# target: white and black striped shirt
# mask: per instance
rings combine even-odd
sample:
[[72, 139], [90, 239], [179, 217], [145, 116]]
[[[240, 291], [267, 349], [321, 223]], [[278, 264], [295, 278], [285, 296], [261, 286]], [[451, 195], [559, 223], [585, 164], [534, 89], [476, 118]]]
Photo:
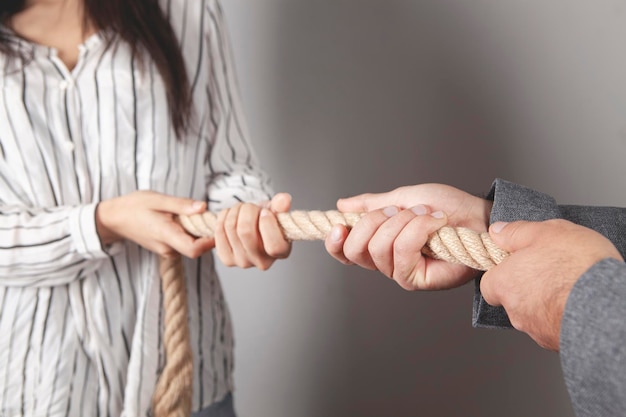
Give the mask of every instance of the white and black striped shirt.
[[[182, 197], [208, 199], [210, 210], [218, 210], [239, 201], [266, 201], [272, 192], [249, 144], [221, 9], [217, 0], [162, 0], [162, 5], [178, 37], [193, 88], [195, 116], [193, 129], [182, 141], [175, 138], [162, 81], [155, 66], [147, 59], [143, 68], [125, 43], [117, 41], [107, 49], [102, 34], [92, 35], [80, 48], [79, 64], [69, 72], [53, 49], [14, 38], [32, 58], [25, 62], [0, 56], [0, 417], [21, 416], [148, 416], [151, 396], [163, 362], [162, 337], [163, 313], [157, 257], [133, 243], [119, 242], [104, 250], [96, 232], [94, 213], [97, 202], [144, 188]], [[197, 260], [185, 260], [195, 369], [193, 410], [203, 408], [225, 396], [232, 388], [233, 345], [231, 321], [210, 253]]]

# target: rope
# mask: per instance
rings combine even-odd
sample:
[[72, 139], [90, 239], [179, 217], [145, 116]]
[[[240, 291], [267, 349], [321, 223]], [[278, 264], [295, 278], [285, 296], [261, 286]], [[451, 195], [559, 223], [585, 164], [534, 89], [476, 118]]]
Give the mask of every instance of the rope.
[[[192, 382], [192, 355], [189, 343], [189, 331], [187, 319], [186, 290], [181, 256], [173, 258], [161, 258], [161, 269], [164, 297], [165, 323], [164, 340], [166, 355], [166, 364], [159, 379], [153, 398], [154, 417], [189, 417], [191, 408]], [[475, 269], [485, 271], [501, 262], [508, 254], [494, 244], [487, 233], [478, 233], [467, 228], [446, 226], [433, 233], [422, 250], [423, 254], [432, 258], [458, 264], [463, 264]], [[341, 224], [351, 229], [364, 215], [360, 213], [342, 213], [338, 211], [292, 211], [277, 214], [278, 222], [286, 239], [294, 241], [301, 240], [324, 240], [334, 225]], [[186, 231], [197, 237], [213, 237], [217, 222], [217, 214], [208, 211], [201, 214], [179, 217], [180, 222]]]
[[163, 334], [166, 362], [158, 381], [152, 399], [152, 406], [155, 417], [190, 417], [191, 411], [193, 366], [188, 321], [187, 299], [182, 256], [160, 257], [160, 270], [162, 287], [164, 296], [163, 300], [165, 313], [164, 318], [165, 325]]
[[[461, 227], [443, 227], [431, 236], [422, 251], [427, 256], [452, 263], [463, 264], [475, 269], [485, 271], [499, 263], [506, 257], [507, 253], [496, 246], [490, 238], [488, 233], [477, 233], [469, 229]], [[364, 215], [360, 213], [342, 213], [338, 211], [292, 211], [287, 213], [278, 213], [277, 218], [284, 235], [289, 240], [324, 240], [334, 225], [340, 224], [352, 228]], [[181, 216], [180, 221], [184, 228], [191, 234], [197, 237], [213, 237], [215, 228], [217, 224], [217, 215], [211, 211], [191, 216]]]

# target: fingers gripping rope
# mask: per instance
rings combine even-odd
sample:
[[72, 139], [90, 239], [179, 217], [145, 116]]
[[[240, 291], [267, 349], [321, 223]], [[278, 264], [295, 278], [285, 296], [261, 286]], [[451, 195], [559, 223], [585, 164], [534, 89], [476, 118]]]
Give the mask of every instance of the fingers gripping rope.
[[[186, 291], [181, 257], [161, 258], [161, 274], [164, 297], [165, 321], [164, 340], [166, 355], [166, 364], [159, 379], [153, 398], [154, 417], [188, 417], [191, 411], [192, 385], [192, 355], [189, 343], [189, 331], [187, 317]], [[432, 258], [458, 264], [463, 264], [478, 270], [487, 270], [501, 262], [508, 254], [494, 244], [487, 233], [480, 234], [465, 228], [442, 227], [431, 236], [422, 250], [423, 254]], [[292, 211], [277, 214], [278, 222], [286, 239], [294, 241], [301, 240], [324, 240], [333, 226], [340, 224], [351, 229], [361, 218], [363, 213], [344, 213], [337, 211]], [[180, 223], [187, 232], [197, 237], [213, 237], [217, 222], [217, 215], [211, 211], [191, 216], [179, 216]]]
[[[479, 234], [469, 229], [461, 228], [443, 227], [431, 236], [423, 250], [424, 254], [430, 257], [453, 263], [464, 264], [472, 268], [480, 270], [487, 270], [503, 260], [508, 254], [496, 246], [492, 241], [487, 233]], [[302, 240], [324, 240], [334, 225], [341, 224], [352, 228], [364, 215], [360, 213], [344, 213], [337, 211], [293, 211], [285, 213], [278, 213], [277, 218], [286, 238], [293, 241]], [[217, 215], [211, 212], [196, 215], [180, 217], [181, 224], [191, 234], [198, 237], [212, 237], [217, 223]]]

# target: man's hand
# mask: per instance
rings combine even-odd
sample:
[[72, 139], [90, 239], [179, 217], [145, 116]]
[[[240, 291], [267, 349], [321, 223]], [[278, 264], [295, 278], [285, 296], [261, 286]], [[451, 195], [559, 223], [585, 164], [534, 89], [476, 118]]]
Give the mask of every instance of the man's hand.
[[567, 299], [574, 285], [581, 275], [595, 263], [606, 258], [613, 258], [623, 261], [621, 255], [612, 243], [602, 235], [592, 230], [564, 220], [551, 220], [543, 222], [494, 223], [489, 230], [494, 243], [511, 254], [502, 263], [486, 272], [482, 278], [480, 287], [484, 299], [491, 305], [504, 307], [514, 328], [526, 333], [541, 347], [555, 351], [559, 351], [560, 331], [561, 321]]

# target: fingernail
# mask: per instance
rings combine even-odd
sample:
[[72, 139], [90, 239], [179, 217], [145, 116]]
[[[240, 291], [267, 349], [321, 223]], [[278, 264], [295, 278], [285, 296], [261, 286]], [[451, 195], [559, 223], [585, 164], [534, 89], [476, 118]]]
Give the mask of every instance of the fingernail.
[[509, 223], [506, 222], [497, 222], [491, 225], [491, 230], [495, 233], [500, 233], [504, 227]]
[[418, 205], [413, 207], [412, 206], [411, 210], [414, 214], [419, 215], [424, 215], [428, 212], [427, 208], [423, 205]]
[[332, 242], [338, 242], [341, 240], [342, 236], [342, 232], [340, 227], [333, 227], [333, 228], [331, 231], [330, 238]]
[[438, 219], [444, 218], [444, 212], [442, 211], [437, 211], [432, 213], [431, 212], [431, 216]]
[[261, 212], [260, 213], [260, 217], [265, 217], [269, 216], [270, 212], [267, 208], [262, 208]]
[[397, 214], [398, 214], [399, 211], [397, 207], [393, 206], [389, 206], [384, 209], [383, 212], [387, 217], [391, 217]]

